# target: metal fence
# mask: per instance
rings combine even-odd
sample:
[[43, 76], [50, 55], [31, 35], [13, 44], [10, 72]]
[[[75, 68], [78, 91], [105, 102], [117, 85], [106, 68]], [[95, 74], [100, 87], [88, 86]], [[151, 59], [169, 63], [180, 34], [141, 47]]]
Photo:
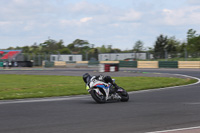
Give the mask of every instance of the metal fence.
[[33, 66], [42, 66], [42, 62], [45, 61], [49, 61], [50, 63], [50, 54], [32, 54], [22, 53], [21, 57], [17, 57], [19, 58], [15, 60], [22, 61], [32, 61], [33, 62]]
[[[100, 54], [86, 54], [82, 55], [82, 60], [84, 61], [88, 61], [91, 63], [89, 64], [93, 64], [97, 65], [100, 61], [103, 61], [99, 59], [107, 60], [128, 61], [136, 61], [145, 60], [150, 61], [154, 60], [161, 61], [200, 61], [200, 52], [190, 52], [184, 51], [180, 53], [181, 52], [169, 52], [166, 51], [162, 52], [156, 52], [158, 53], [150, 52], [130, 53], [103, 53], [106, 55]], [[42, 66], [42, 63], [43, 61], [48, 62], [52, 67], [51, 58], [51, 54], [44, 54], [46, 53], [41, 54], [25, 53], [21, 53], [21, 54], [11, 60], [6, 60], [0, 59], [0, 65], [2, 65], [2, 62], [21, 61], [31, 61], [33, 64], [33, 66]], [[139, 55], [141, 54], [142, 55], [141, 53], [143, 53], [144, 57], [144, 58], [141, 59]], [[128, 64], [134, 66], [137, 64]], [[105, 56], [108, 58], [101, 58]], [[131, 60], [126, 60], [126, 59], [130, 59]], [[113, 58], [110, 57], [114, 56], [113, 57]], [[122, 56], [124, 57], [119, 57]]]
[[158, 60], [173, 61], [200, 61], [200, 52], [189, 52], [185, 51], [180, 53], [181, 52], [170, 52], [164, 51], [166, 52], [159, 52], [153, 53], [153, 52], [151, 53], [153, 56], [152, 60]]
[[42, 62], [45, 61], [45, 60], [50, 61], [50, 54], [32, 54], [24, 53], [20, 53], [19, 55], [14, 58], [10, 59], [0, 59], [0, 62], [20, 62], [31, 61], [33, 64], [33, 66], [42, 66]]

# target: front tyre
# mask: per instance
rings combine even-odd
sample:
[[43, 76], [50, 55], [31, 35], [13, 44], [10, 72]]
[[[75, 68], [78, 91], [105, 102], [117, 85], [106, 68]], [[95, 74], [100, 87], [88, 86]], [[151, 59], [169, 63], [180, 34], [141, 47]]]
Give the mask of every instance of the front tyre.
[[122, 92], [118, 92], [118, 93], [121, 97], [120, 101], [123, 102], [127, 102], [129, 99], [129, 95], [126, 90], [125, 91], [122, 87], [121, 89], [123, 89], [123, 91]]
[[106, 97], [103, 95], [99, 95], [95, 90], [91, 90], [90, 93], [93, 99], [98, 103], [105, 103], [106, 101]]

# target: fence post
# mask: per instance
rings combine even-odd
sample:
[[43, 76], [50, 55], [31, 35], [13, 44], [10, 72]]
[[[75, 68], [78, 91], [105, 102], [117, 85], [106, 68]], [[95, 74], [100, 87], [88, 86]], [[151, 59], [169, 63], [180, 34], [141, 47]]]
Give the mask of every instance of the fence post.
[[166, 62], [168, 58], [168, 54], [166, 49], [164, 49], [165, 53], [165, 60]]
[[35, 60], [36, 62], [35, 58], [35, 54], [32, 54], [33, 58], [33, 66], [37, 65], [34, 63], [36, 63]]
[[184, 51], [185, 53], [185, 61], [187, 61], [187, 49], [185, 47]]

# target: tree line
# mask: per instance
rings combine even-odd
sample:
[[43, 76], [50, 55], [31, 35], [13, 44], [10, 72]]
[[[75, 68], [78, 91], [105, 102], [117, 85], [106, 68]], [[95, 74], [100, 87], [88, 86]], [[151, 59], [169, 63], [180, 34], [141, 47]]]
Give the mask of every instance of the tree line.
[[154, 58], [159, 59], [159, 58], [163, 58], [167, 55], [164, 54], [167, 54], [171, 56], [171, 58], [177, 57], [179, 53], [180, 58], [181, 57], [183, 57], [183, 55], [187, 55], [186, 54], [191, 57], [200, 57], [200, 35], [196, 34], [196, 31], [192, 29], [189, 29], [187, 33], [187, 37], [186, 42], [182, 42], [178, 40], [174, 37], [170, 37], [162, 35], [158, 36], [153, 49], [154, 54]]
[[93, 57], [97, 59], [99, 57], [97, 57], [99, 53], [118, 53], [147, 52], [152, 53], [155, 59], [159, 59], [163, 58], [167, 55], [173, 58], [177, 56], [178, 53], [180, 56], [186, 52], [192, 57], [198, 57], [200, 52], [200, 35], [195, 33], [197, 32], [193, 29], [189, 29], [187, 33], [187, 37], [185, 42], [180, 41], [174, 37], [169, 37], [165, 35], [161, 34], [157, 37], [155, 43], [152, 47], [146, 48], [144, 47], [144, 43], [140, 40], [136, 41], [133, 46], [132, 49], [128, 50], [123, 50], [116, 48], [112, 48], [112, 45], [103, 45], [100, 47], [95, 47], [95, 45], [94, 44], [90, 44], [87, 40], [77, 39], [75, 40], [71, 43], [65, 46], [63, 40], [55, 41], [57, 40], [49, 39], [44, 42], [39, 44], [35, 43], [34, 44], [30, 46], [16, 47], [10, 47], [6, 49], [9, 50], [16, 50], [20, 49], [24, 52], [22, 53], [41, 54], [81, 54], [83, 55], [83, 59], [87, 59], [89, 57]]

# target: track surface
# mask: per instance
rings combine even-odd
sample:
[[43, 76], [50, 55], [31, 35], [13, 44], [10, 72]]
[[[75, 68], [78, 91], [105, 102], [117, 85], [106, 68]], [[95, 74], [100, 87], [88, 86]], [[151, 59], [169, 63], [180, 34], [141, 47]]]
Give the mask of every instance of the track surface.
[[[32, 100], [34, 99], [24, 100], [0, 101], [0, 133], [81, 133], [134, 133], [140, 133], [164, 130], [200, 126], [200, 84], [196, 84], [194, 85], [158, 90], [135, 92], [130, 92], [130, 101], [125, 103], [117, 102], [102, 104], [96, 104], [89, 95], [72, 97], [65, 97], [40, 100]], [[126, 71], [139, 72], [149, 72], [174, 73], [183, 74], [200, 78], [200, 70], [160, 69], [126, 69]], [[68, 73], [64, 70], [52, 70], [51, 73]], [[79, 73], [88, 72], [93, 72], [93, 70], [82, 69]], [[22, 73], [22, 71], [7, 71], [7, 73]], [[0, 73], [6, 73], [6, 71], [1, 71]], [[30, 73], [33, 71], [23, 71]], [[70, 70], [69, 73], [74, 70]], [[41, 71], [37, 73], [43, 72]]]

